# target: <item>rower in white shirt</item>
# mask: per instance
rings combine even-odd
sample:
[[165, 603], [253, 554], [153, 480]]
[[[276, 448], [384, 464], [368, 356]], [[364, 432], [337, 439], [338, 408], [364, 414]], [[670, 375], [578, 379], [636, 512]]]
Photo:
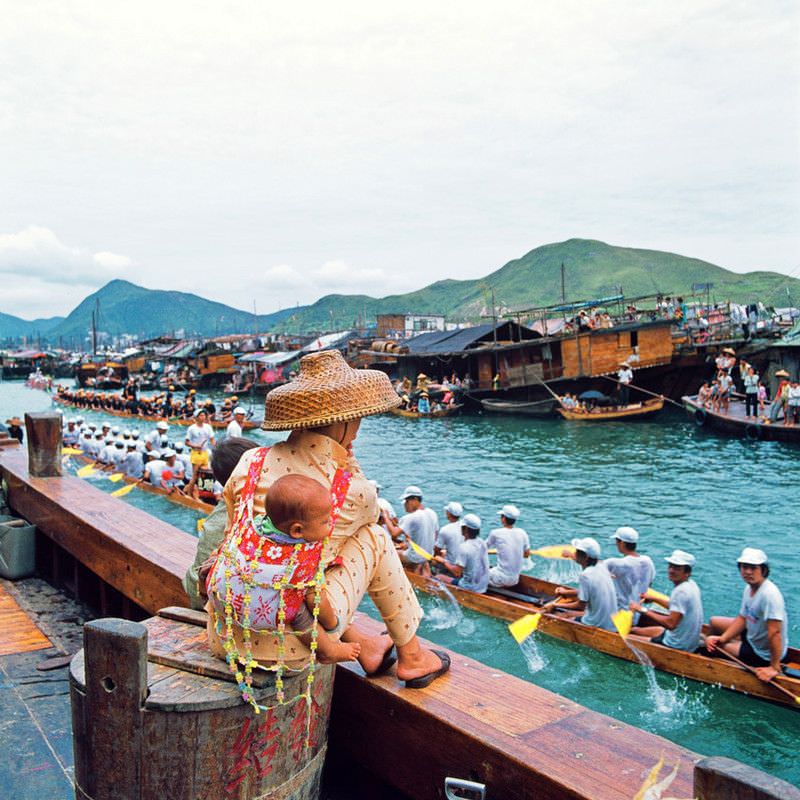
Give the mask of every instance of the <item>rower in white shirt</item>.
[[[655, 577], [655, 568], [651, 558], [636, 551], [640, 535], [637, 530], [627, 525], [617, 529], [611, 538], [616, 544], [620, 557], [605, 558], [604, 564], [614, 580], [618, 609], [628, 609], [632, 603], [639, 603], [641, 597], [652, 584]], [[639, 613], [634, 616], [634, 625], [639, 622]]]
[[524, 559], [530, 555], [530, 543], [529, 538], [525, 530], [514, 526], [521, 514], [520, 510], [512, 504], [507, 504], [498, 512], [502, 527], [491, 531], [486, 542], [488, 549], [496, 548], [497, 554], [497, 564], [489, 569], [489, 586], [494, 587], [508, 587], [516, 585], [519, 581], [519, 576], [522, 571]]
[[455, 564], [457, 560], [464, 538], [462, 534], [462, 525], [461, 518], [464, 512], [462, 504], [456, 501], [450, 501], [444, 507], [445, 514], [448, 522], [440, 528], [436, 538], [436, 554], [444, 557], [446, 561]]
[[233, 412], [233, 418], [229, 423], [226, 430], [226, 438], [241, 437], [243, 432], [243, 427], [242, 427], [246, 417], [246, 412], [244, 408], [238, 405]]

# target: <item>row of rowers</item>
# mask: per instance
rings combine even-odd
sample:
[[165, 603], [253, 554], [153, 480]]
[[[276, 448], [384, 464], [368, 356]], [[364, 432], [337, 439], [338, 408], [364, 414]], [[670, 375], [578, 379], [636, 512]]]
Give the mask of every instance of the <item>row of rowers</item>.
[[[756, 669], [761, 679], [769, 680], [781, 671], [781, 661], [788, 650], [788, 623], [783, 595], [770, 579], [767, 555], [761, 549], [746, 547], [736, 563], [744, 586], [739, 614], [734, 618], [715, 616], [710, 619], [711, 634], [700, 641], [704, 617], [700, 587], [691, 577], [696, 557], [679, 549], [664, 559], [668, 566], [667, 575], [674, 588], [669, 598], [655, 600], [665, 611], [655, 610], [641, 606], [657, 572], [651, 558], [638, 551], [639, 533], [632, 527], [619, 527], [612, 537], [619, 555], [602, 560], [601, 545], [592, 537], [572, 539], [572, 549], [562, 554], [574, 558], [581, 568], [577, 588], [558, 587], [558, 598], [542, 609], [569, 616], [584, 624], [615, 631], [612, 615], [624, 608], [634, 612], [633, 634], [673, 648], [693, 652], [702, 646], [709, 653], [722, 646]], [[462, 504], [450, 501], [444, 508], [448, 523], [439, 528], [436, 512], [424, 506], [422, 491], [416, 486], [408, 486], [401, 497], [407, 513], [398, 520], [389, 502], [379, 497], [382, 524], [392, 536], [408, 569], [429, 574], [429, 560], [421, 551], [435, 554], [431, 560], [438, 570], [437, 579], [481, 594], [491, 587], [512, 587], [517, 583], [531, 549], [528, 534], [515, 524], [521, 515], [517, 506], [505, 505], [498, 513], [502, 525], [481, 538], [481, 520], [475, 513], [464, 514]], [[497, 556], [496, 566], [490, 566], [489, 552], [494, 546]]]
[[122, 394], [94, 392], [81, 389], [75, 390], [59, 385], [57, 389], [57, 396], [70, 404], [97, 411], [123, 411], [143, 417], [160, 416], [171, 418], [192, 419], [201, 411], [207, 414], [209, 419], [226, 422], [233, 419], [241, 412], [243, 416], [241, 422], [248, 414], [238, 403], [238, 396], [227, 397], [219, 407], [210, 399], [203, 400], [196, 396], [196, 390], [191, 389], [183, 399], [174, 394], [174, 387], [170, 386], [167, 392], [147, 397], [138, 395], [134, 389], [125, 388]]
[[211, 449], [216, 443], [215, 433], [211, 425], [199, 421], [185, 429], [185, 441], [170, 441], [168, 423], [161, 421], [143, 437], [138, 429], [124, 429], [108, 424], [84, 423], [79, 418], [67, 420], [63, 430], [63, 442], [65, 446], [80, 449], [81, 453], [101, 468], [109, 468], [121, 472], [128, 478], [149, 480], [153, 485], [170, 490], [193, 482], [195, 470], [201, 470], [209, 465]]

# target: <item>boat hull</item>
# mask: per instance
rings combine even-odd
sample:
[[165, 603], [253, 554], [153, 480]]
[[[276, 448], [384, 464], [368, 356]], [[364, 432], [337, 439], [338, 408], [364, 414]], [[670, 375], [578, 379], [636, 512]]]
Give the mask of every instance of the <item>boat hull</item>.
[[696, 396], [684, 396], [682, 400], [684, 408], [689, 416], [694, 420], [698, 428], [707, 429], [716, 433], [754, 440], [780, 441], [800, 444], [800, 426], [785, 426], [783, 422], [775, 423], [767, 423], [761, 420], [745, 419], [741, 413], [743, 404], [736, 400], [731, 401], [731, 414], [721, 414], [703, 407], [697, 400]]
[[452, 416], [456, 415], [462, 407], [461, 404], [453, 407], [436, 411], [426, 414], [406, 409], [394, 408], [389, 410], [391, 414], [398, 416], [408, 418], [436, 418]]
[[638, 404], [634, 407], [630, 406], [613, 410], [602, 410], [598, 409], [592, 412], [578, 412], [558, 407], [557, 411], [565, 420], [587, 422], [602, 422], [620, 420], [636, 420], [653, 416], [662, 410], [664, 405], [664, 398], [657, 398]]
[[[677, 650], [635, 638], [635, 646], [649, 658], [656, 669], [690, 679], [719, 686], [800, 710], [800, 706], [771, 685], [761, 681], [749, 672], [730, 661]], [[617, 633], [585, 625], [555, 614], [543, 614], [536, 630], [548, 636], [584, 646], [627, 661], [637, 662], [636, 656]], [[535, 603], [492, 594], [491, 590], [483, 595], [448, 585], [448, 589], [463, 607], [509, 622], [538, 611]], [[511, 589], [518, 594], [553, 598], [558, 585], [521, 575], [520, 583]], [[441, 594], [441, 583], [435, 579], [407, 572], [412, 585], [426, 594]], [[776, 682], [795, 694], [800, 696], [800, 680], [781, 675]], [[800, 652], [790, 647], [789, 658], [793, 664], [800, 661]]]

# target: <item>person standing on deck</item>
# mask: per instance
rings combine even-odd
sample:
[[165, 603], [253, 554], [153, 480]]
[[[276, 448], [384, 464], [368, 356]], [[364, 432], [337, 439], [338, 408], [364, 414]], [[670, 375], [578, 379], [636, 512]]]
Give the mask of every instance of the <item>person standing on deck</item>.
[[233, 419], [228, 424], [226, 431], [226, 437], [232, 438], [234, 437], [238, 438], [242, 437], [243, 430], [242, 426], [245, 420], [246, 412], [244, 408], [237, 406], [233, 412]]
[[185, 444], [191, 448], [191, 462], [195, 468], [204, 467], [209, 464], [211, 449], [216, 443], [212, 426], [207, 423], [207, 412], [201, 409], [195, 413], [196, 422], [188, 427], [185, 440]]
[[718, 387], [718, 409], [721, 414], [728, 414], [729, 408], [730, 398], [733, 386], [733, 379], [728, 372], [724, 370], [720, 370], [717, 381]]
[[[583, 624], [615, 631], [612, 616], [617, 610], [616, 594], [611, 576], [604, 564], [600, 563], [601, 553], [600, 545], [593, 537], [572, 539], [571, 543], [575, 550], [574, 559], [582, 568], [577, 589], [560, 586], [556, 588], [556, 596], [567, 598], [568, 602], [558, 605], [559, 609]], [[556, 606], [554, 602], [543, 606], [543, 610], [550, 611]]]
[[[659, 624], [645, 627], [632, 627], [633, 634], [649, 638], [653, 643], [662, 644], [668, 647], [693, 653], [700, 645], [700, 637], [704, 616], [700, 589], [691, 578], [692, 569], [695, 563], [694, 555], [676, 549], [670, 556], [665, 558], [668, 564], [668, 578], [675, 585], [668, 601], [653, 600], [667, 609], [668, 613], [646, 610], [647, 616]], [[638, 600], [630, 603], [630, 609], [638, 615], [645, 611]]]
[[480, 518], [475, 514], [470, 513], [463, 516], [461, 528], [463, 540], [455, 563], [450, 562], [441, 556], [435, 556], [435, 560], [447, 571], [455, 577], [451, 578], [438, 575], [437, 579], [451, 583], [462, 589], [479, 593], [485, 593], [489, 584], [489, 568], [488, 549], [485, 541], [479, 537], [481, 522]]
[[751, 365], [748, 365], [746, 371], [742, 377], [745, 394], [746, 410], [745, 417], [749, 418], [751, 415], [754, 419], [758, 417], [758, 394], [760, 377]]
[[788, 399], [785, 414], [785, 424], [788, 426], [794, 426], [800, 424], [800, 383], [796, 380], [791, 382], [788, 392]]
[[498, 512], [502, 527], [491, 531], [487, 539], [487, 548], [497, 548], [497, 565], [489, 569], [489, 586], [498, 588], [515, 586], [519, 581], [519, 576], [522, 571], [524, 559], [528, 558], [531, 550], [529, 537], [524, 529], [514, 526], [520, 515], [519, 509], [515, 505], [507, 504]]
[[[410, 485], [405, 490], [401, 497], [406, 513], [396, 525], [384, 518], [384, 523], [395, 542], [401, 541], [401, 537], [405, 537], [416, 544], [427, 552], [432, 554], [438, 529], [438, 520], [434, 511], [425, 507], [422, 502], [423, 496], [422, 491], [418, 486]], [[417, 574], [430, 575], [430, 570], [427, 559], [409, 546], [406, 541], [399, 546], [402, 563]]]
[[735, 618], [723, 617], [711, 617], [709, 624], [714, 635], [706, 637], [706, 648], [710, 652], [723, 648], [750, 666], [755, 668], [756, 675], [763, 681], [769, 681], [782, 671], [781, 662], [788, 649], [788, 620], [783, 596], [777, 586], [768, 578], [770, 570], [767, 554], [760, 549], [745, 547], [736, 563], [745, 585], [739, 613]]
[[[617, 609], [628, 609], [631, 603], [639, 602], [641, 596], [651, 585], [655, 577], [655, 568], [651, 558], [637, 552], [639, 533], [633, 527], [619, 527], [611, 538], [615, 543], [620, 556], [607, 559], [603, 562], [613, 579], [617, 600]], [[634, 618], [634, 625], [638, 620], [638, 612]]]
[[629, 405], [630, 395], [630, 385], [633, 379], [633, 370], [627, 362], [620, 362], [617, 377], [619, 388], [619, 405], [623, 407]]
[[464, 538], [462, 534], [462, 525], [461, 518], [464, 512], [462, 504], [456, 501], [450, 501], [444, 507], [447, 523], [440, 528], [437, 535], [435, 549], [436, 554], [442, 556], [451, 563], [456, 563]]

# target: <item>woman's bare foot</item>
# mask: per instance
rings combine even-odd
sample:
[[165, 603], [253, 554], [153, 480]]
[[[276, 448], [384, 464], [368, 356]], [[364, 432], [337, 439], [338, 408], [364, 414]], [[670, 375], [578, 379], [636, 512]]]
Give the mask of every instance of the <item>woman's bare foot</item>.
[[341, 638], [342, 642], [351, 643], [356, 643], [360, 645], [359, 663], [367, 674], [372, 674], [379, 670], [393, 645], [391, 638], [386, 634], [375, 636], [366, 635], [355, 626], [351, 625], [344, 632]]
[[432, 651], [421, 647], [419, 640], [415, 635], [407, 644], [397, 647], [398, 655], [397, 678], [404, 681], [422, 677], [438, 670], [442, 667], [442, 660]]
[[355, 660], [359, 657], [362, 648], [360, 642], [343, 642], [337, 641], [331, 637], [327, 637], [328, 641], [323, 645], [321, 641], [318, 653], [320, 663], [335, 663]]

